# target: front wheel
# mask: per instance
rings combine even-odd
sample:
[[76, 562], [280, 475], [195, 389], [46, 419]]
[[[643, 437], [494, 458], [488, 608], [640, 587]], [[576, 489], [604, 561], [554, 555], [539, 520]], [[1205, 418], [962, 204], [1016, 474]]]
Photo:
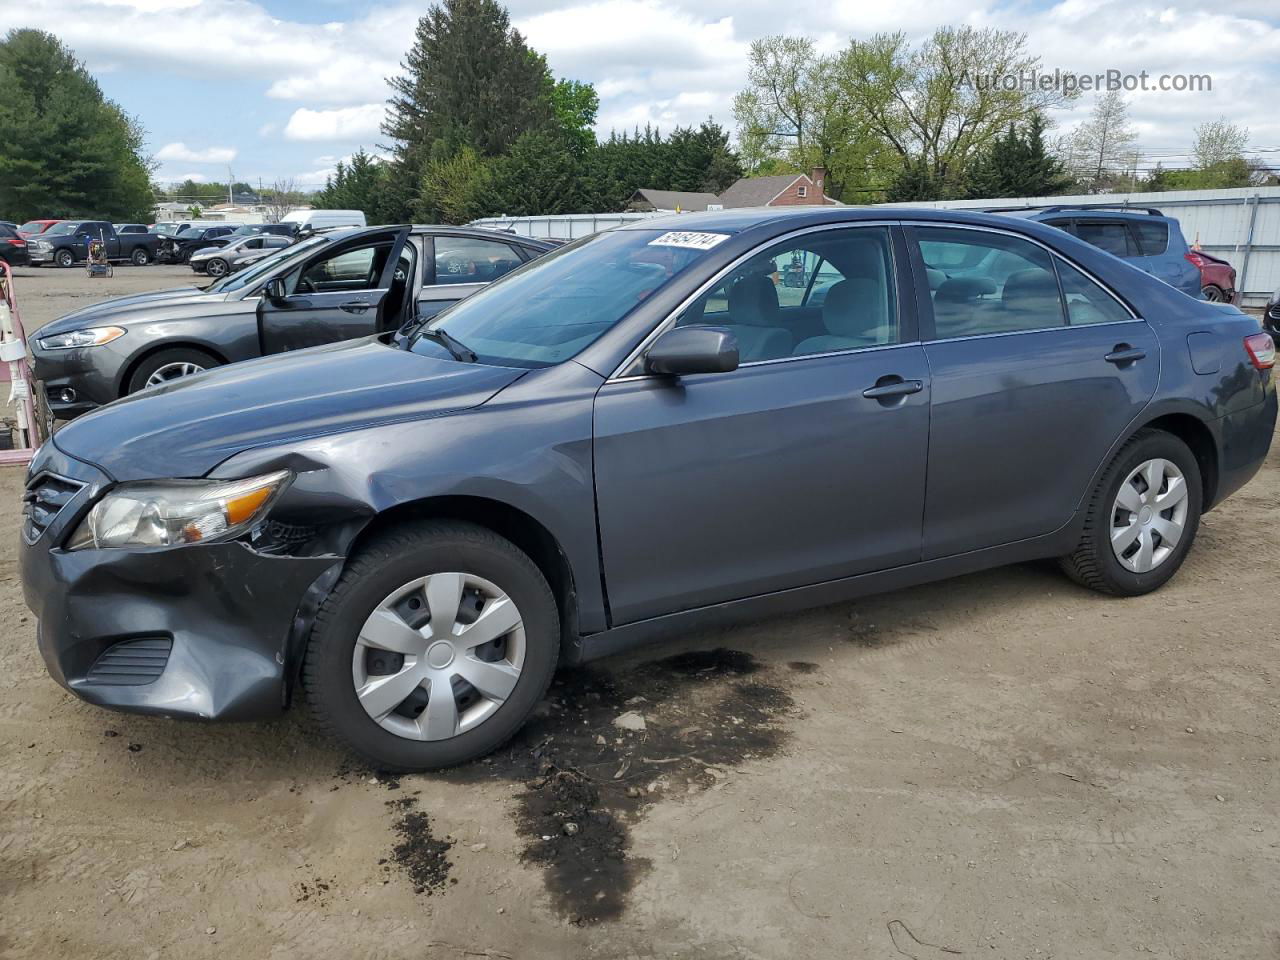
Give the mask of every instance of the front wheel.
[[554, 596], [538, 567], [513, 544], [484, 528], [464, 523], [430, 521], [402, 526], [373, 540], [352, 560], [318, 613], [305, 656], [303, 683], [317, 723], [377, 768], [407, 771], [437, 769], [476, 759], [498, 748], [523, 725], [550, 683], [559, 656], [559, 615]]
[[133, 250], [130, 257], [130, 262], [135, 266], [145, 266], [150, 262], [151, 258], [147, 248], [139, 247]]
[[1184, 441], [1160, 430], [1142, 430], [1126, 443], [1104, 472], [1088, 502], [1084, 530], [1078, 549], [1061, 560], [1065, 572], [1080, 584], [1110, 595], [1135, 596], [1158, 589], [1177, 572], [1191, 547], [1197, 531], [1202, 508], [1203, 486], [1199, 465]]
[[210, 276], [219, 278], [224, 276], [228, 273], [229, 267], [227, 261], [221, 258], [213, 258], [207, 262], [205, 270]]
[[72, 252], [67, 249], [60, 249], [55, 255], [55, 262], [59, 267], [68, 268], [74, 265], [75, 258]]
[[210, 355], [195, 349], [181, 348], [162, 350], [143, 361], [130, 377], [126, 391], [129, 394], [191, 376], [220, 365], [220, 361]]

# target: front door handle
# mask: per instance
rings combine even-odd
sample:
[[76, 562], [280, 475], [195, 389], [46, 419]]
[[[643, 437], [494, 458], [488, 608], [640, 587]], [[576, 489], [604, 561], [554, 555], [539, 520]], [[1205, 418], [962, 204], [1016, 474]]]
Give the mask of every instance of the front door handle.
[[1146, 357], [1146, 351], [1140, 348], [1134, 348], [1126, 344], [1122, 343], [1116, 345], [1113, 351], [1104, 357], [1106, 362], [1121, 366], [1126, 366]]
[[361, 313], [366, 311], [371, 307], [368, 303], [356, 301], [343, 304], [339, 307], [344, 311], [354, 313]]
[[884, 400], [897, 398], [920, 392], [923, 388], [923, 382], [919, 380], [904, 380], [896, 375], [879, 378], [876, 385], [862, 391], [862, 397], [869, 399]]

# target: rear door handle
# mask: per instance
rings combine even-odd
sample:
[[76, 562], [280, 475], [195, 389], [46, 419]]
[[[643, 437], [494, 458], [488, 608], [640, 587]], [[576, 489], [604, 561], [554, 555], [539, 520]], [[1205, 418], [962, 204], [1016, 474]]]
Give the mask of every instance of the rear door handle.
[[917, 393], [923, 389], [923, 382], [919, 380], [903, 380], [899, 378], [882, 377], [875, 386], [862, 390], [863, 398], [880, 400], [895, 398]]
[[347, 312], [360, 313], [367, 311], [370, 307], [368, 303], [358, 301], [342, 304], [339, 308]]
[[1146, 357], [1146, 351], [1140, 348], [1133, 348], [1126, 344], [1118, 344], [1113, 351], [1104, 357], [1106, 362], [1121, 366], [1133, 363]]

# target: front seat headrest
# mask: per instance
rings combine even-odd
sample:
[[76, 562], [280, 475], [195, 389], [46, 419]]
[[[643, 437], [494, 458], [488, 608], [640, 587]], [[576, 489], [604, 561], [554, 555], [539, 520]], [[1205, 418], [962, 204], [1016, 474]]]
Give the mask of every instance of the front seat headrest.
[[727, 306], [730, 319], [735, 324], [762, 326], [776, 326], [780, 316], [780, 306], [775, 285], [766, 274], [752, 274], [736, 281], [730, 289], [727, 300]]

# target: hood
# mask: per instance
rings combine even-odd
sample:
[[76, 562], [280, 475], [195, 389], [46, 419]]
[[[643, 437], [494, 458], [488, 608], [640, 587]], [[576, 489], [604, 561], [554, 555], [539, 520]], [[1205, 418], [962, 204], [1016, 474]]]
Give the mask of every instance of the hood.
[[148, 307], [154, 305], [167, 307], [206, 302], [211, 298], [220, 298], [222, 294], [209, 294], [195, 285], [116, 298], [94, 304], [77, 310], [39, 328], [34, 335], [44, 335], [66, 332], [105, 322], [120, 322], [123, 318], [116, 316], [122, 313], [129, 313], [141, 307]]
[[127, 397], [71, 422], [56, 433], [53, 442], [64, 453], [102, 468], [117, 480], [200, 477], [230, 456], [247, 449], [394, 422], [438, 415], [478, 406], [528, 371], [439, 359], [404, 351], [371, 338], [340, 343], [235, 364]]

